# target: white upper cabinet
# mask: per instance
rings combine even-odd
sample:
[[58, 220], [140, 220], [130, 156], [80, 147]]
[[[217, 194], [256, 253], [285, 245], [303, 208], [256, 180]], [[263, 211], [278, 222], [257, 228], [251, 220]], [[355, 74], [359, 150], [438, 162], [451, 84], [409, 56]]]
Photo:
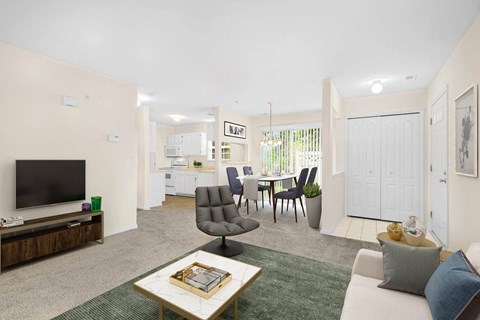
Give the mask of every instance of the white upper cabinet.
[[201, 132], [203, 133], [194, 133], [190, 134], [190, 148], [189, 150], [191, 155], [207, 155], [207, 142], [206, 133]]
[[198, 132], [194, 133], [173, 134], [168, 136], [167, 140], [168, 144], [175, 145], [182, 145], [182, 151], [183, 155], [187, 156], [192, 155], [207, 155], [207, 138], [205, 132]]

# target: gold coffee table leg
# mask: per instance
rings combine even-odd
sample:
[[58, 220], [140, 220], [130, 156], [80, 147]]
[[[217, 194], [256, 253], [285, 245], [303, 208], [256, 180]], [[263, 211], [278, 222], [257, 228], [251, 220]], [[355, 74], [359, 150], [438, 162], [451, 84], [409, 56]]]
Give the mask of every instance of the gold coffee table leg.
[[238, 298], [236, 298], [234, 302], [234, 320], [238, 320]]
[[164, 306], [161, 304], [159, 304], [159, 320], [163, 320], [164, 318]]

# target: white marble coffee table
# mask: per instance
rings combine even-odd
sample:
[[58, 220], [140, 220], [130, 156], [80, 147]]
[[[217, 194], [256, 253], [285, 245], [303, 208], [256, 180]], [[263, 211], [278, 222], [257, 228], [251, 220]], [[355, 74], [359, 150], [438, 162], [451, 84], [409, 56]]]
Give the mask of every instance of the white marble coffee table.
[[[202, 251], [198, 251], [158, 271], [137, 282], [133, 285], [135, 290], [143, 294], [153, 300], [158, 302], [160, 307], [160, 312], [159, 319], [163, 320], [164, 309], [167, 308], [181, 316], [188, 319], [217, 319], [222, 312], [230, 305], [234, 302], [234, 319], [238, 319], [238, 298], [243, 291], [261, 274], [262, 269], [254, 266]], [[194, 262], [199, 262], [207, 265], [216, 267], [229, 272], [232, 274], [232, 280], [228, 283], [209, 299], [205, 299], [172, 284], [168, 280], [169, 276], [193, 263]]]

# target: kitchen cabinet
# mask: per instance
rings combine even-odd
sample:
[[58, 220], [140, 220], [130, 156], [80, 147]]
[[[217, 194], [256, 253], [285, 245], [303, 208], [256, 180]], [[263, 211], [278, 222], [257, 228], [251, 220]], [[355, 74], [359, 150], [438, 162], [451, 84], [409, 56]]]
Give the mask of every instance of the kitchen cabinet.
[[213, 186], [213, 172], [184, 172], [176, 171], [175, 185], [176, 193], [181, 195], [185, 195], [194, 196], [196, 188], [200, 186]]
[[168, 135], [167, 140], [168, 144], [181, 145], [182, 147], [182, 152], [184, 156], [195, 155], [207, 155], [207, 137], [205, 132], [197, 132], [195, 133], [190, 133], [176, 134]]
[[197, 187], [202, 186], [213, 186], [214, 182], [214, 173], [208, 172], [199, 172], [197, 178]]
[[190, 140], [189, 153], [187, 154], [196, 155], [207, 155], [207, 142], [206, 133], [200, 132], [202, 133], [194, 133], [190, 134]]
[[191, 195], [195, 195], [196, 183], [197, 177], [197, 173], [195, 172], [177, 172], [176, 175], [175, 186], [177, 195], [178, 194]]
[[172, 145], [181, 145], [183, 140], [183, 134], [169, 134], [167, 137], [167, 144]]

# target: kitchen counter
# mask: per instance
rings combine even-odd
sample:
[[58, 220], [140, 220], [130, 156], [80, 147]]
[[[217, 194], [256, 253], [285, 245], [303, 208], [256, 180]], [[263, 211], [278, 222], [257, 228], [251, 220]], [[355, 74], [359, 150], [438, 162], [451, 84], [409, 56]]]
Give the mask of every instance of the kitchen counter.
[[176, 170], [179, 171], [197, 172], [214, 173], [215, 171], [214, 169], [208, 168], [180, 168]]

